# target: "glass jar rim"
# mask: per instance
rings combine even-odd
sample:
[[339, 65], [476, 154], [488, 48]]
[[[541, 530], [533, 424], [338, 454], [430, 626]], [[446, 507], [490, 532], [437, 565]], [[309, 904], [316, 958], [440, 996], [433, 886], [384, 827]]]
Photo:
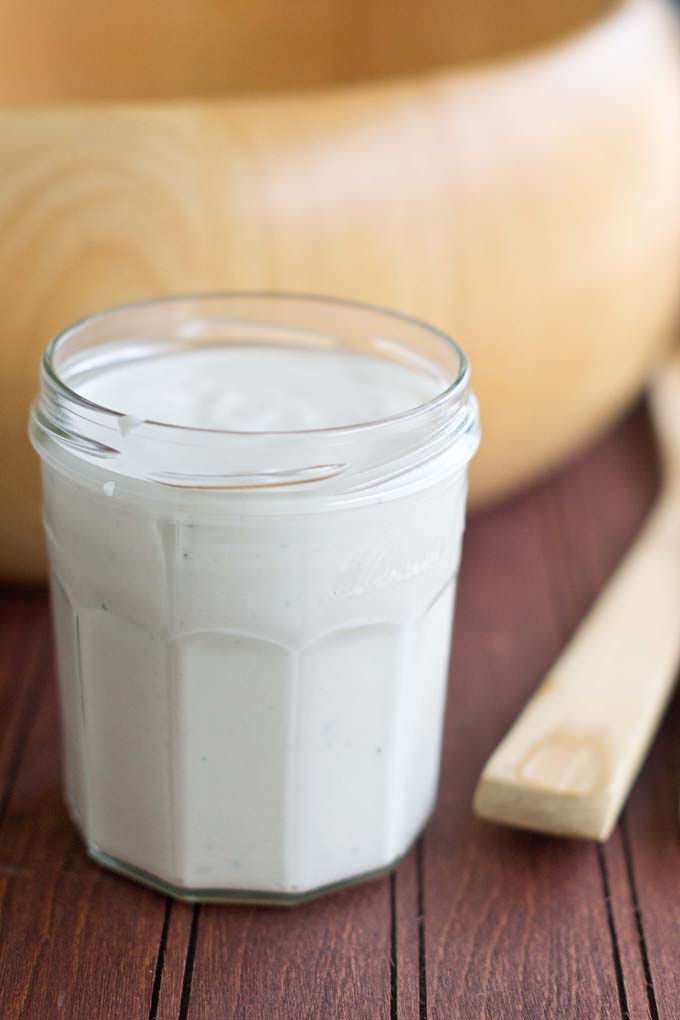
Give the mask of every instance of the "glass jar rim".
[[[41, 391], [31, 410], [31, 439], [43, 459], [60, 460], [62, 468], [74, 470], [74, 457], [129, 482], [135, 480], [194, 490], [270, 490], [313, 489], [353, 496], [391, 478], [413, 477], [415, 468], [455, 449], [456, 457], [448, 456], [450, 471], [454, 459], [465, 465], [476, 449], [479, 437], [477, 405], [468, 388], [470, 369], [465, 353], [446, 333], [414, 317], [379, 306], [352, 300], [291, 292], [246, 290], [173, 295], [120, 305], [83, 318], [57, 333], [42, 355]], [[230, 343], [368, 352], [438, 378], [443, 386], [434, 396], [398, 414], [370, 421], [301, 430], [241, 430], [199, 427], [142, 419], [91, 401], [70, 384], [67, 372], [101, 371], [120, 363], [132, 345], [134, 358]]]
[[124, 412], [90, 400], [69, 385], [58, 373], [54, 365], [54, 359], [65, 342], [78, 332], [105, 319], [111, 320], [121, 314], [174, 304], [178, 305], [190, 301], [211, 302], [237, 300], [263, 300], [275, 302], [303, 302], [378, 314], [392, 320], [412, 326], [439, 340], [455, 354], [459, 365], [458, 373], [449, 384], [431, 398], [394, 415], [351, 424], [307, 429], [281, 429], [245, 430], [225, 428], [209, 428], [148, 419], [143, 419], [147, 425], [199, 434], [203, 433], [232, 435], [283, 436], [363, 431], [425, 413], [448, 401], [468, 385], [470, 373], [470, 365], [464, 351], [456, 341], [442, 330], [415, 316], [369, 302], [303, 292], [267, 290], [216, 290], [204, 292], [191, 292], [122, 303], [81, 317], [59, 331], [48, 343], [43, 352], [41, 362], [42, 370], [52, 383], [64, 396], [78, 404], [118, 418], [126, 416]]

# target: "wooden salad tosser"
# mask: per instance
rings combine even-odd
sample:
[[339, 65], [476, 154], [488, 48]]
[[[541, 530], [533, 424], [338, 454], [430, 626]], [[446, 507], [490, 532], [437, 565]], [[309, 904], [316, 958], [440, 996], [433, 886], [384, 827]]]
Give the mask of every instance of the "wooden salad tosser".
[[661, 371], [651, 389], [651, 411], [661, 451], [663, 480], [660, 496], [643, 530], [551, 671], [491, 757], [481, 775], [474, 798], [474, 813], [485, 819], [552, 834], [607, 840], [647, 751], [675, 683], [680, 656], [680, 353]]

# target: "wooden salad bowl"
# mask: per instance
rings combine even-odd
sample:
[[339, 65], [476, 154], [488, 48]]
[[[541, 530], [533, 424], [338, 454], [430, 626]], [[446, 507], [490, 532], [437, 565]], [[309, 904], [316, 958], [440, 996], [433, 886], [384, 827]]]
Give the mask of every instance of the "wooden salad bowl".
[[651, 366], [670, 343], [680, 307], [680, 53], [674, 13], [663, 0], [625, 0], [621, 3], [472, 0], [332, 0], [281, 4], [273, 0], [239, 0], [223, 6], [204, 0], [106, 5], [42, 0], [7, 6], [0, 16], [8, 57], [0, 70], [0, 272], [3, 502], [0, 511], [0, 579], [37, 579], [43, 576], [37, 463], [24, 434], [41, 348], [57, 329], [86, 313], [123, 301], [175, 292], [229, 288], [287, 289], [365, 299], [423, 317], [455, 335], [470, 355], [482, 411], [483, 443], [471, 477], [473, 501], [493, 499], [556, 462], [609, 422], [643, 386]]

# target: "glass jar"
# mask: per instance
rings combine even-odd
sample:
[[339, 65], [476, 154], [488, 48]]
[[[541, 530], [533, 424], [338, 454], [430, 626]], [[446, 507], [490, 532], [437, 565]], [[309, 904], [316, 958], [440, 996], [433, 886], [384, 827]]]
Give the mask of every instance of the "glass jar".
[[[253, 293], [172, 298], [114, 309], [72, 325], [50, 343], [43, 358], [40, 394], [31, 411], [31, 438], [42, 460], [45, 528], [50, 559], [68, 807], [93, 859], [180, 898], [290, 903], [390, 868], [405, 854], [431, 813], [436, 792], [453, 606], [465, 512], [467, 463], [478, 445], [478, 418], [464, 355], [449, 338], [418, 321], [373, 307], [327, 299]], [[98, 405], [78, 393], [79, 381], [123, 364], [155, 359], [161, 374], [165, 355], [255, 344], [291, 350], [349, 351], [371, 355], [442, 380], [431, 400], [389, 418], [350, 426], [274, 432], [196, 428], [150, 421]]]

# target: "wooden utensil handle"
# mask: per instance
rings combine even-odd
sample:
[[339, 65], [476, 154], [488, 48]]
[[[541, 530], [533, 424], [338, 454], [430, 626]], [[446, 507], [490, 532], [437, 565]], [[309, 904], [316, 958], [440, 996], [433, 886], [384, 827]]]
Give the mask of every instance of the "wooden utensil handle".
[[475, 792], [474, 809], [480, 817], [544, 832], [605, 840], [610, 834], [672, 690], [680, 656], [680, 489], [676, 484], [663, 495], [638, 538], [565, 651], [487, 763]]

